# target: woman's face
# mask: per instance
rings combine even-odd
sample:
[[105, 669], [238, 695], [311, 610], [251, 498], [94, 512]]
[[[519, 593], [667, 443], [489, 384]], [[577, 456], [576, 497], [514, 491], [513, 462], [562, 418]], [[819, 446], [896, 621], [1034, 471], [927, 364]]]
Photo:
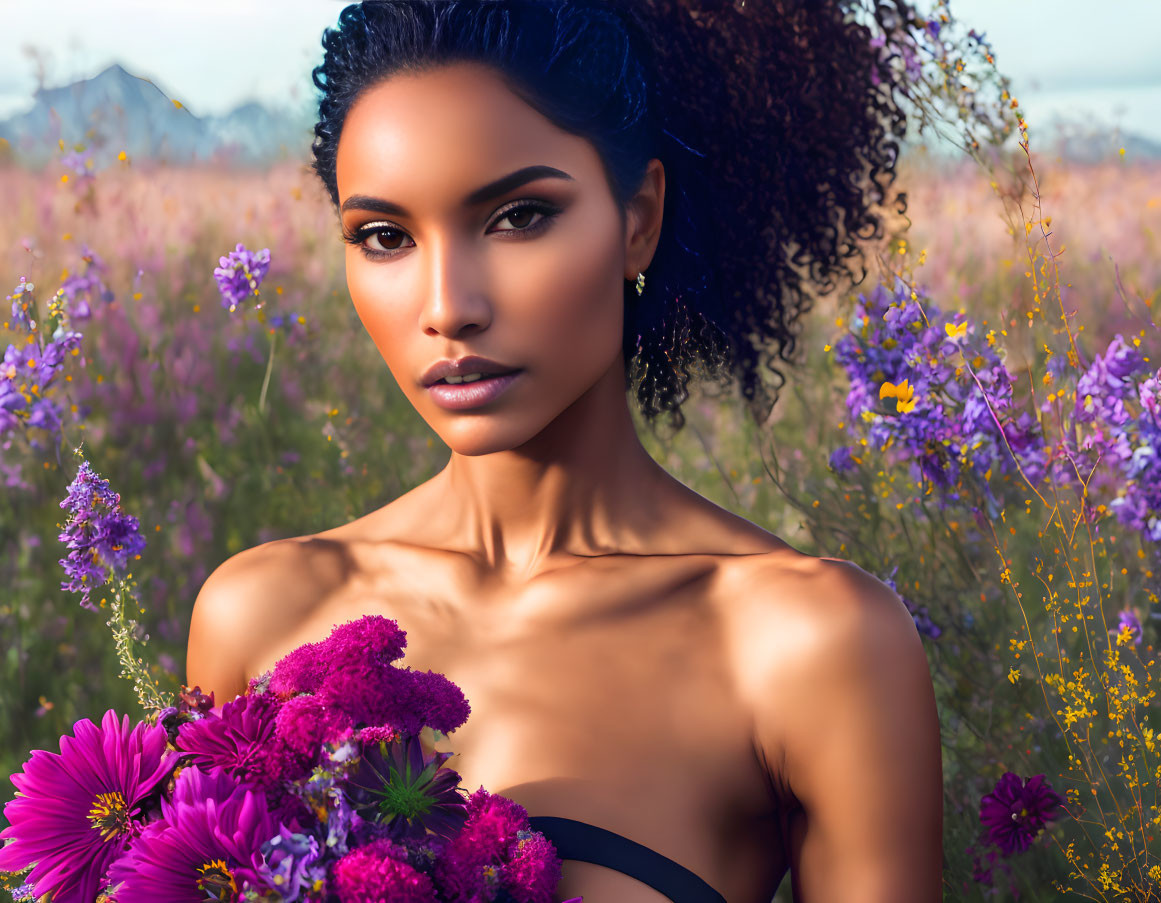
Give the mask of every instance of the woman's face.
[[[397, 75], [365, 91], [347, 114], [337, 151], [336, 172], [343, 230], [347, 238], [346, 267], [348, 285], [357, 313], [402, 390], [420, 414], [455, 452], [476, 455], [515, 447], [531, 439], [602, 379], [616, 378], [623, 393], [623, 280], [629, 277], [625, 231], [596, 151], [586, 140], [560, 130], [509, 90], [496, 72], [479, 65], [460, 63], [424, 73]], [[488, 358], [517, 375], [454, 385], [425, 386], [425, 372], [438, 362], [472, 355]], [[533, 178], [506, 179], [531, 166]]]

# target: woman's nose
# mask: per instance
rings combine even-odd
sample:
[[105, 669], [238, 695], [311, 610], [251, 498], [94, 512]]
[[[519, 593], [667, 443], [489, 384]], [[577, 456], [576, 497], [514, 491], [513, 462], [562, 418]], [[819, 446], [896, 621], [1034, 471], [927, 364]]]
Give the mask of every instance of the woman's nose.
[[491, 311], [482, 282], [474, 271], [474, 267], [464, 256], [449, 250], [434, 252], [431, 262], [430, 275], [421, 313], [420, 327], [426, 333], [454, 338], [468, 333], [485, 330], [491, 322]]

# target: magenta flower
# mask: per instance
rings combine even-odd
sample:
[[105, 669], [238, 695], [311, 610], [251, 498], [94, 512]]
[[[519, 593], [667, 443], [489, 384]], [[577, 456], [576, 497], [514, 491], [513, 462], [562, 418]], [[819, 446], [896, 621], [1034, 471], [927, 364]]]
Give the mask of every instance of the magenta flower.
[[[402, 656], [406, 637], [395, 621], [379, 616], [369, 616], [338, 626], [325, 641], [300, 646], [277, 663], [268, 681], [269, 690], [286, 700], [277, 718], [278, 749], [271, 755], [279, 764], [275, 772], [283, 779], [293, 779], [311, 770], [324, 742], [334, 742], [360, 729], [382, 729], [383, 735], [417, 735], [425, 725], [447, 734], [465, 722], [471, 710], [461, 690], [443, 675], [432, 671], [420, 672], [391, 664]], [[251, 693], [260, 689], [259, 684], [252, 684]]]
[[999, 780], [992, 792], [983, 796], [980, 808], [980, 819], [985, 831], [986, 840], [999, 846], [1005, 856], [1027, 849], [1036, 835], [1045, 827], [1046, 822], [1056, 817], [1055, 809], [1065, 801], [1048, 786], [1044, 775], [1036, 775], [1023, 782], [1017, 774], [1007, 771]]
[[195, 766], [182, 770], [170, 800], [162, 799], [162, 818], [146, 827], [108, 875], [118, 903], [203, 903], [207, 900], [233, 901], [248, 886], [259, 891], [271, 889], [262, 878], [267, 871], [260, 851], [265, 843], [280, 834], [282, 826], [275, 823], [268, 812], [264, 795], [220, 771], [203, 772]]
[[36, 863], [27, 879], [35, 888], [36, 896], [62, 900], [93, 900], [110, 865], [123, 853], [129, 840], [139, 832], [141, 826], [135, 819], [144, 801], [172, 769], [177, 754], [167, 753], [165, 728], [140, 723], [131, 728], [128, 715], [119, 722], [115, 711], [106, 711], [99, 728], [88, 718], [74, 724], [74, 735], [61, 737], [60, 754], [35, 750], [21, 772], [10, 777], [20, 794], [5, 806], [5, 815], [11, 824], [0, 833], [0, 838], [14, 838], [0, 850], [0, 871], [19, 872]]
[[218, 714], [209, 712], [199, 719], [181, 724], [178, 729], [177, 748], [192, 755], [192, 763], [205, 770], [220, 768], [241, 780], [266, 783], [266, 756], [275, 731], [275, 718], [281, 703], [271, 694], [248, 694], [226, 703]]
[[519, 903], [551, 903], [553, 893], [561, 875], [559, 858], [552, 844], [539, 832], [531, 831], [525, 808], [513, 800], [493, 794], [481, 787], [468, 800], [468, 816], [464, 827], [450, 842], [435, 866], [434, 877], [437, 885], [448, 900], [467, 901], [492, 898], [502, 887]]
[[270, 249], [254, 252], [248, 251], [242, 243], [238, 243], [235, 250], [219, 260], [220, 266], [214, 269], [214, 276], [223, 299], [222, 303], [231, 313], [252, 293], [256, 295], [261, 282], [269, 270], [270, 262]]
[[349, 853], [336, 863], [333, 870], [339, 900], [343, 903], [376, 903], [387, 900], [397, 903], [439, 903], [431, 879], [408, 864], [407, 849], [386, 839], [380, 839]]

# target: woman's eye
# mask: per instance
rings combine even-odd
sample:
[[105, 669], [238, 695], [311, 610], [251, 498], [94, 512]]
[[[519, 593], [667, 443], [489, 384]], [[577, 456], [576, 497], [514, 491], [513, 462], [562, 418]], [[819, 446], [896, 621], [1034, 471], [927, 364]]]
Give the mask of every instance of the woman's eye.
[[[374, 240], [378, 245], [364, 246], [366, 250], [373, 250], [379, 253], [389, 253], [402, 249], [394, 246], [394, 242], [407, 237], [404, 233], [399, 230], [388, 228], [376, 228], [369, 231], [364, 231], [361, 236], [361, 242], [367, 242]], [[379, 236], [395, 236], [387, 240], [388, 247], [384, 243]]]
[[511, 208], [496, 222], [507, 220], [516, 228], [512, 230], [500, 230], [503, 231], [528, 231], [530, 221], [538, 214], [544, 216], [554, 211], [540, 205], [527, 204]]
[[[396, 244], [401, 240], [410, 238], [401, 230], [383, 224], [373, 223], [355, 230], [351, 233], [344, 233], [344, 239], [349, 243], [355, 245], [369, 258], [376, 259], [394, 256], [407, 247]], [[496, 224], [507, 221], [515, 228], [493, 230], [502, 233], [515, 233], [519, 235], [534, 235], [546, 228], [561, 211], [557, 207], [541, 202], [527, 202], [511, 206], [492, 222]]]

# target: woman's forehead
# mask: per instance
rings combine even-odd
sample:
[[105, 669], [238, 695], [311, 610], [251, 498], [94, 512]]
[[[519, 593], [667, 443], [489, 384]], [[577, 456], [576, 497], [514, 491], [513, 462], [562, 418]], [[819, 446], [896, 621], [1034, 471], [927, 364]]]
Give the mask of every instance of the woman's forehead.
[[400, 74], [368, 87], [350, 108], [343, 125], [336, 156], [336, 173], [340, 197], [390, 188], [397, 193], [444, 191], [458, 199], [474, 188], [521, 165], [546, 164], [567, 171], [580, 181], [592, 166], [600, 167], [594, 151], [586, 153], [587, 142], [559, 128], [515, 94], [495, 71], [478, 65], [459, 64], [425, 72]]

